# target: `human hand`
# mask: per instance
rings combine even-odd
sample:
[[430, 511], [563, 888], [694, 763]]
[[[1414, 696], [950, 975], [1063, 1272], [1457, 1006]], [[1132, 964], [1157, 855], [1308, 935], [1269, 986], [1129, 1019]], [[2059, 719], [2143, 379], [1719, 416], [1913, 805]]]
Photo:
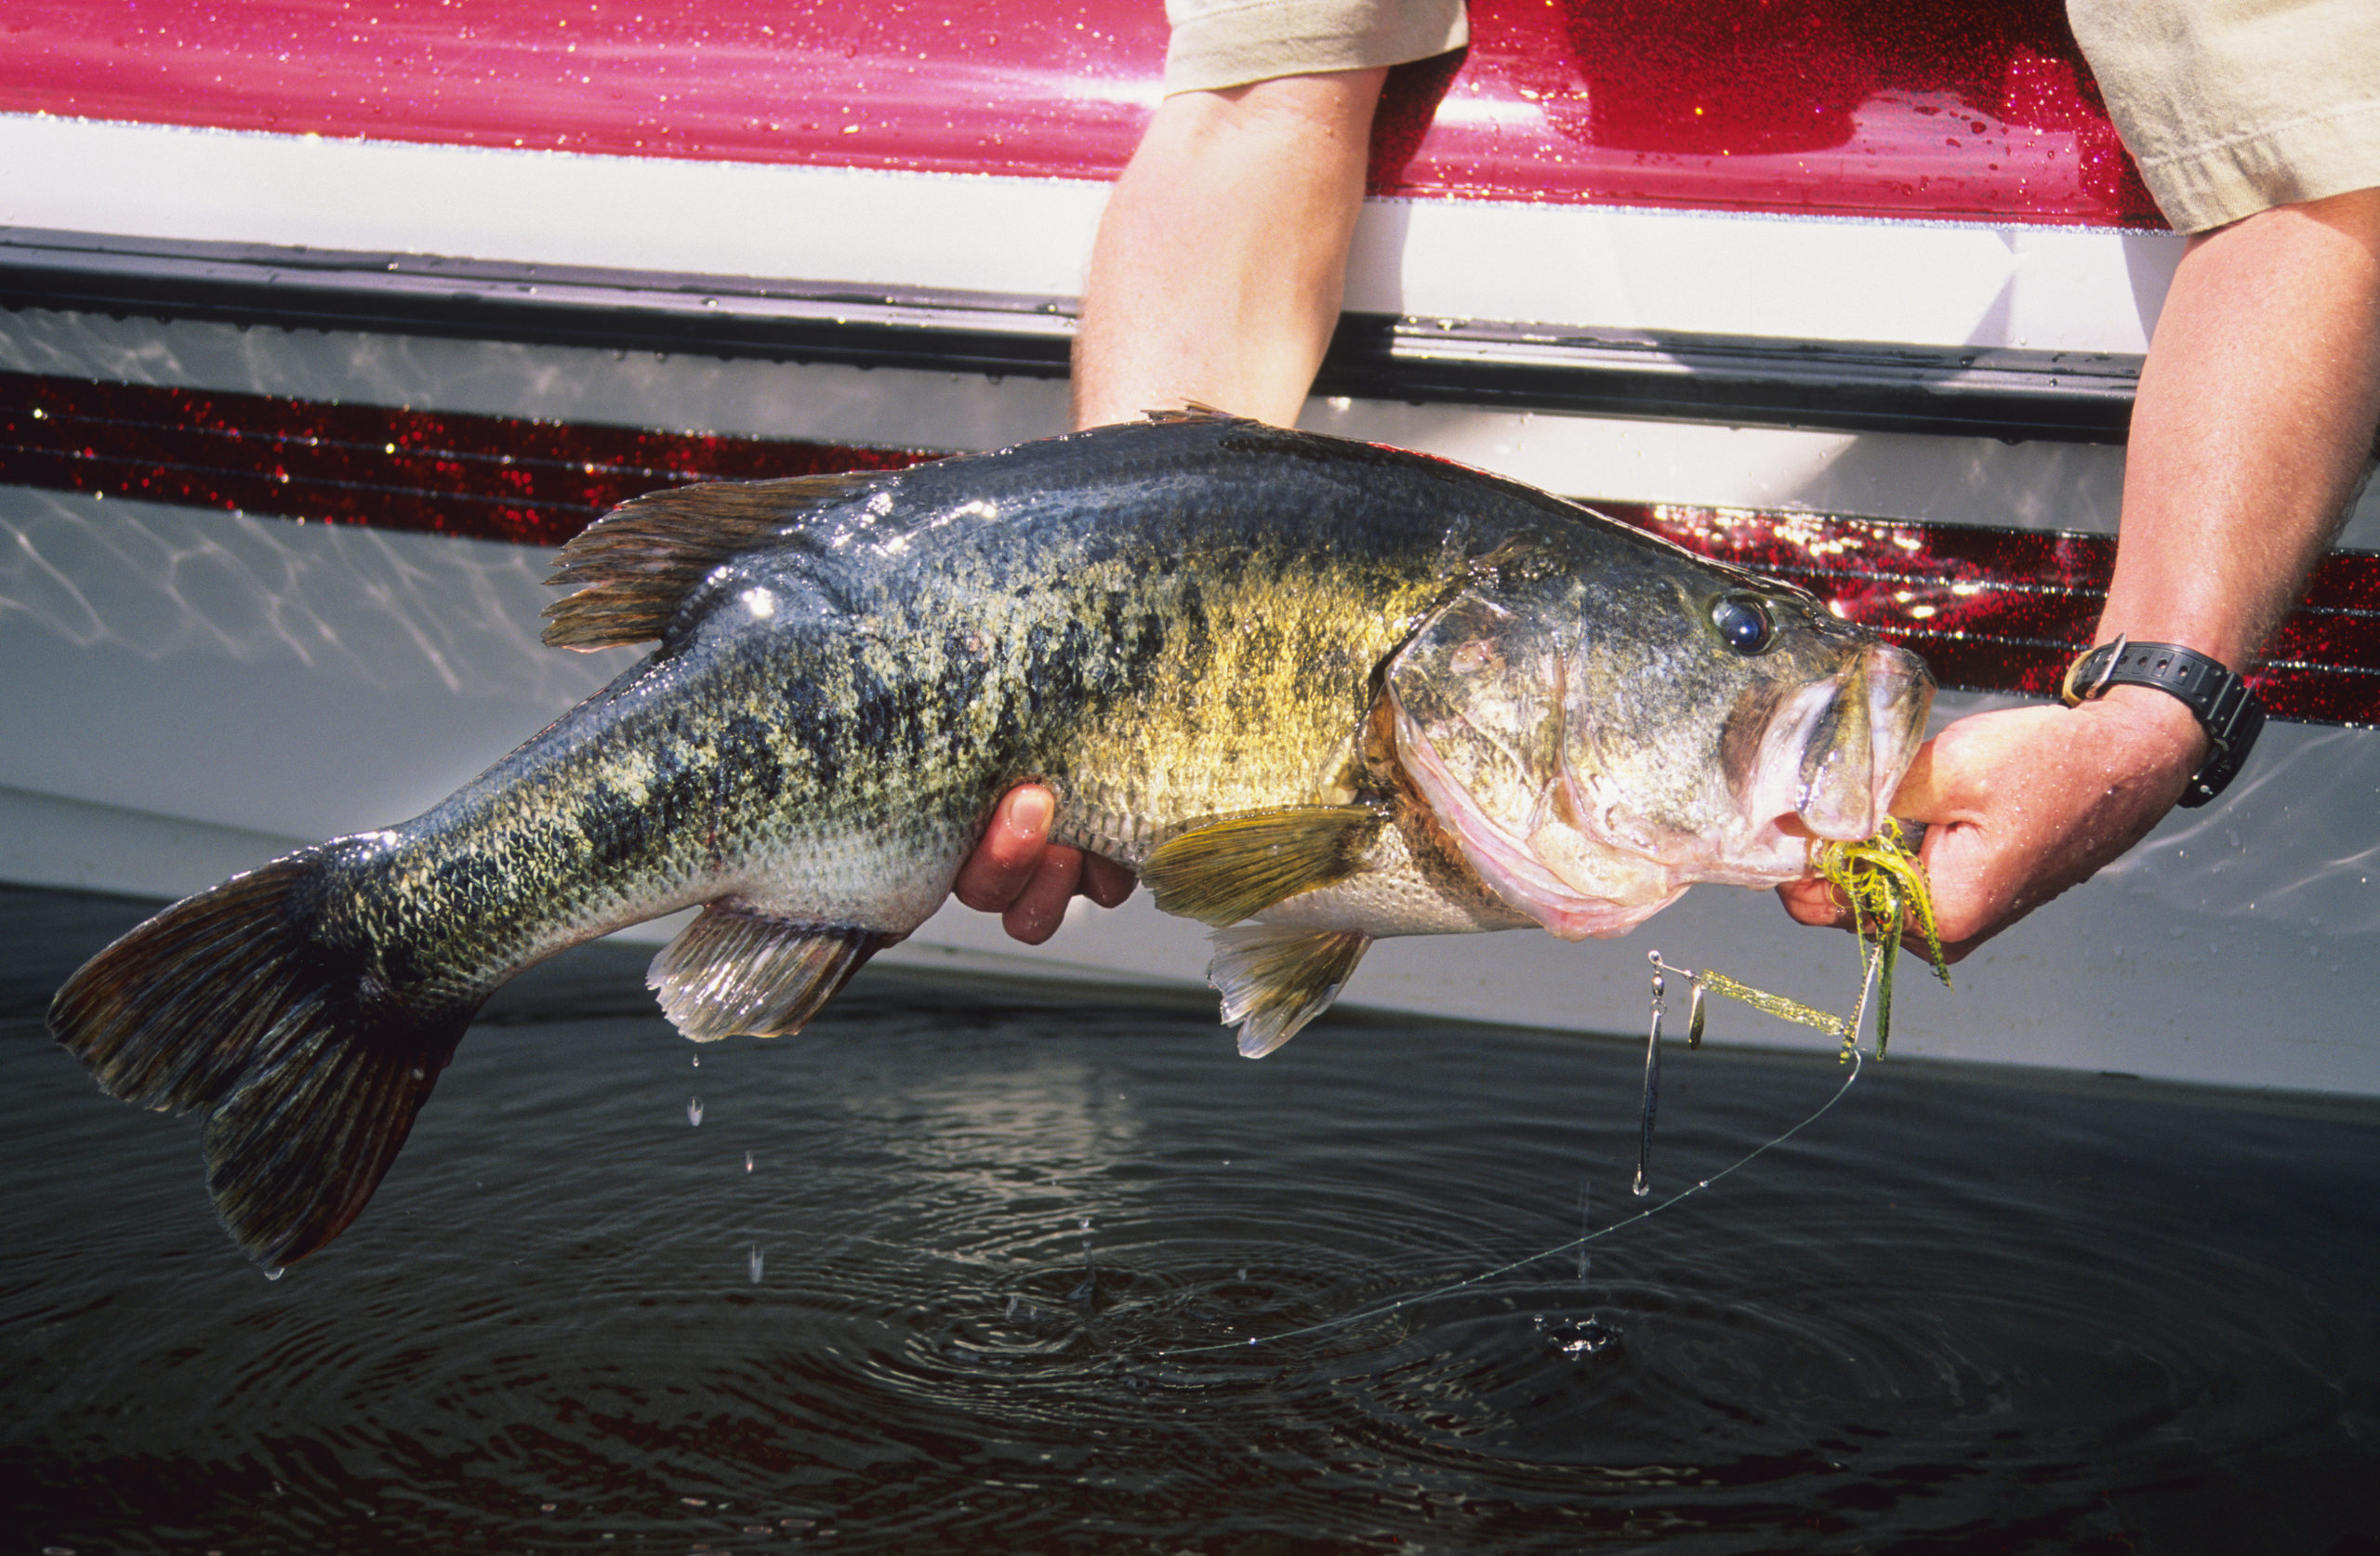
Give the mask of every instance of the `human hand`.
[[[2130, 850], [2172, 808], [2205, 755], [2206, 738], [2190, 711], [2176, 699], [2149, 688], [2119, 686], [2079, 706], [2034, 706], [1982, 713], [1955, 721], [1922, 747], [1894, 798], [1893, 814], [1928, 824], [1922, 850], [1945, 956], [1952, 962]], [[1849, 927], [1849, 917], [1824, 879], [1794, 881], [1778, 889], [1787, 911], [1801, 923]], [[1923, 951], [1923, 934], [1907, 934], [1904, 943]]]
[[1060, 925], [1070, 899], [1078, 891], [1104, 908], [1117, 906], [1131, 893], [1137, 879], [1123, 864], [1069, 846], [1047, 842], [1056, 803], [1048, 788], [1025, 784], [1004, 796], [954, 884], [953, 893], [965, 906], [1001, 915], [1006, 933], [1024, 943], [1038, 944], [1047, 941]]

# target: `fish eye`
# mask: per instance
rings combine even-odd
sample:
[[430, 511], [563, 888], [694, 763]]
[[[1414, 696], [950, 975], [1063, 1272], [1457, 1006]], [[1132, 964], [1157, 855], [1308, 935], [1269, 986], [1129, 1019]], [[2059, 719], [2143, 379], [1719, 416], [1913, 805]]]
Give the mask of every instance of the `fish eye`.
[[1773, 643], [1775, 637], [1774, 624], [1766, 605], [1756, 597], [1741, 593], [1722, 596], [1712, 607], [1712, 620], [1723, 642], [1733, 653], [1745, 656], [1760, 654]]

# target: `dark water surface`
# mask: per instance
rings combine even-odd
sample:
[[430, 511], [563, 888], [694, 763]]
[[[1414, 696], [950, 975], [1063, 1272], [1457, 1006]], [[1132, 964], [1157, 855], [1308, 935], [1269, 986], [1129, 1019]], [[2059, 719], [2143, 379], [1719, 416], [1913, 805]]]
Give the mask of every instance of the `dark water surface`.
[[[1578, 1236], [1631, 1214], [1639, 1052], [1624, 1045], [1376, 1017], [1329, 1020], [1261, 1064], [1240, 1061], [1205, 1006], [870, 975], [802, 1037], [691, 1047], [667, 1029], [616, 952], [542, 970], [466, 1044], [376, 1203], [335, 1246], [270, 1283], [233, 1251], [205, 1205], [194, 1118], [163, 1119], [100, 1098], [39, 1026], [50, 988], [139, 910], [105, 900], [17, 890], [0, 905], [0, 1549], [108, 1552], [999, 1550], [1197, 1551], [2380, 1551], [2380, 1109], [1887, 1061], [1805, 1132], [1675, 1209], [1496, 1283], [1289, 1341], [1243, 1343], [1408, 1296]], [[1844, 1075], [1822, 1041], [1805, 1055], [1672, 1050], [1654, 1181], [1666, 1193], [1716, 1171], [1816, 1110]]]

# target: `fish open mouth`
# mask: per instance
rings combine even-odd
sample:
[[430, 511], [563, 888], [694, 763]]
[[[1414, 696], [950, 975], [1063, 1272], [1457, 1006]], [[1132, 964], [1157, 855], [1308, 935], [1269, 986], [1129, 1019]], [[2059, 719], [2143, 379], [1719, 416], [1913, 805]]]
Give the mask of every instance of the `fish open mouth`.
[[1871, 645], [1837, 676], [1804, 687], [1777, 709], [1764, 736], [1752, 809], [1754, 818], [1805, 837], [1852, 841], [1871, 837], [1883, 824], [1892, 797], [1921, 741], [1934, 690], [1933, 678], [1921, 659], [1889, 644]]

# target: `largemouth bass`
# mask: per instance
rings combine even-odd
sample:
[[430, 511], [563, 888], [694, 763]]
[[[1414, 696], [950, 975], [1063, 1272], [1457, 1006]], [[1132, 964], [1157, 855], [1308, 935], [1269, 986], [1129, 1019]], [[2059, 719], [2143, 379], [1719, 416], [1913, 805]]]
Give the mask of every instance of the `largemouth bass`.
[[1329, 1005], [1376, 937], [1540, 927], [1567, 939], [1624, 932], [1699, 880], [1764, 887], [1805, 874], [1810, 840], [1870, 836], [1921, 734], [1933, 684], [1919, 660], [1835, 619], [1803, 591], [1713, 563], [1553, 495], [1435, 458], [1218, 416], [1185, 415], [877, 474], [683, 487], [624, 504], [562, 550], [548, 641], [580, 649], [656, 640], [653, 654], [420, 818], [302, 851], [167, 908], [85, 965], [54, 999], [50, 1026], [113, 1096], [164, 1110], [205, 1107], [208, 1186], [230, 1234], [258, 1261], [284, 1265], [324, 1245], [362, 1211], [483, 1000], [517, 971], [573, 943], [689, 905], [703, 911], [654, 961], [650, 980], [669, 1020], [694, 1039], [795, 1032], [870, 957], [937, 909], [1002, 791], [1034, 778], [1059, 796], [1055, 837], [1133, 866], [1164, 909], [1218, 927], [1212, 977], [1245, 1054], [1268, 1053]]

